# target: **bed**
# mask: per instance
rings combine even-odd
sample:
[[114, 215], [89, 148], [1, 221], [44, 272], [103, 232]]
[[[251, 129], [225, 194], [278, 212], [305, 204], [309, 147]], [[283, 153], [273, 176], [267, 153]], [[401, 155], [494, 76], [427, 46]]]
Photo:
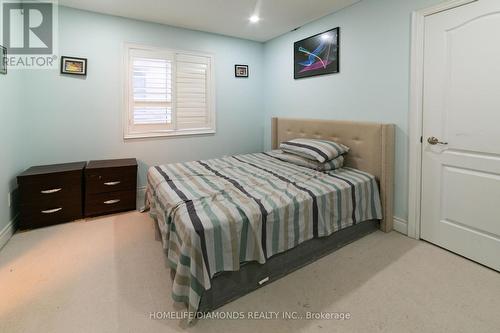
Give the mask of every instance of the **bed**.
[[279, 143], [296, 138], [316, 138], [330, 140], [347, 145], [352, 148], [345, 158], [344, 168], [323, 172], [282, 161], [272, 151], [260, 153], [230, 156], [218, 159], [156, 166], [149, 169], [146, 203], [152, 217], [156, 222], [169, 265], [173, 273], [173, 300], [186, 304], [192, 314], [213, 310], [247, 293], [273, 281], [379, 228], [387, 233], [392, 230], [393, 175], [394, 155], [394, 126], [389, 124], [324, 120], [272, 118], [272, 147], [277, 150]]

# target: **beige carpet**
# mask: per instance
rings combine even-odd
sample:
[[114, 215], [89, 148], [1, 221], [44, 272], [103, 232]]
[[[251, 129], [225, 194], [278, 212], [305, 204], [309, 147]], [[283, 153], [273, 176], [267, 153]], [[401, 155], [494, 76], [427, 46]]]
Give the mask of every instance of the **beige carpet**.
[[427, 243], [412, 240], [395, 232], [388, 234], [376, 232], [282, 279], [225, 306], [222, 311], [283, 311], [303, 313], [307, 311], [344, 312], [351, 315], [351, 320], [201, 320], [196, 326], [186, 328], [180, 320], [150, 320], [150, 313], [175, 310], [170, 297], [170, 278], [160, 243], [155, 238], [153, 223], [147, 215], [134, 212], [72, 223], [16, 234], [0, 253], [0, 332], [259, 332], [500, 332], [500, 274]]

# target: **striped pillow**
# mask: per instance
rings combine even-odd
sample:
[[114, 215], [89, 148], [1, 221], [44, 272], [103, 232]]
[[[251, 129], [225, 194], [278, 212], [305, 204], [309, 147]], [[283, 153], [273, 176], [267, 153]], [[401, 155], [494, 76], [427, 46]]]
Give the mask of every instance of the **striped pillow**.
[[343, 167], [344, 157], [341, 155], [334, 159], [327, 162], [323, 163], [313, 160], [297, 155], [284, 152], [281, 150], [273, 150], [267, 154], [271, 156], [282, 161], [291, 163], [300, 166], [305, 167], [319, 171], [328, 171], [337, 169]]
[[348, 152], [349, 148], [346, 146], [332, 141], [315, 139], [295, 139], [293, 140], [287, 141], [280, 144], [280, 149], [286, 152], [300, 156], [323, 163], [336, 158]]

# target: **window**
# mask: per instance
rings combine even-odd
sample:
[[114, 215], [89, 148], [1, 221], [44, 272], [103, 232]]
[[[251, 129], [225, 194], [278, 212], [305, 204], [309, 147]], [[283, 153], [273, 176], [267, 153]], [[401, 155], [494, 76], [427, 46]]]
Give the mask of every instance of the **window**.
[[125, 107], [126, 111], [125, 138], [136, 138], [215, 133], [215, 119], [213, 71], [213, 57], [209, 55], [131, 45], [126, 45], [126, 62]]

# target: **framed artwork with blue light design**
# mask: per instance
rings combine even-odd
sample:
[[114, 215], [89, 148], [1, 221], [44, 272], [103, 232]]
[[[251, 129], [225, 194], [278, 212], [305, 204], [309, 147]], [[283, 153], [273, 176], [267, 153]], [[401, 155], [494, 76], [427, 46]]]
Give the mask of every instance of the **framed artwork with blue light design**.
[[321, 75], [337, 73], [339, 72], [339, 43], [340, 27], [335, 28], [307, 38], [294, 43], [294, 78], [297, 79]]

